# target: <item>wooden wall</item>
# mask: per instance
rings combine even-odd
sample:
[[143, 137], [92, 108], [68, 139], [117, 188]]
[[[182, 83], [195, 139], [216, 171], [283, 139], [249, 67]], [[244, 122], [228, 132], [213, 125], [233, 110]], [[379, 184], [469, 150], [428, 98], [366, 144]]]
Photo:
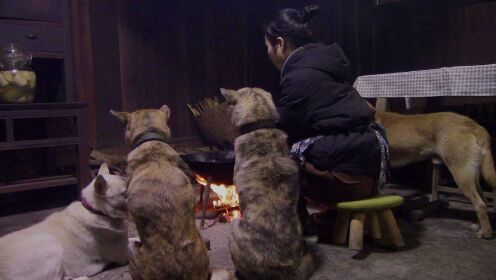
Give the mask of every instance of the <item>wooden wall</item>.
[[221, 86], [237, 88], [245, 85], [244, 37], [246, 33], [242, 31], [244, 23], [240, 17], [240, 6], [231, 1], [224, 1], [232, 4], [222, 6], [229, 12], [207, 5], [200, 1], [182, 1], [178, 5], [168, 3], [172, 1], [131, 1], [120, 5], [120, 31], [121, 58], [123, 109], [132, 110], [139, 108], [158, 107], [163, 104], [170, 105], [172, 112], [170, 123], [174, 137], [186, 139], [196, 135], [190, 114], [185, 104], [197, 101], [202, 97], [217, 95]]
[[465, 0], [439, 1], [415, 0], [417, 1], [403, 1], [405, 3], [385, 5], [381, 8], [374, 11], [374, 59], [373, 73], [380, 73], [435, 68], [446, 66], [483, 64], [496, 63], [496, 1]]
[[[93, 132], [93, 142], [96, 147], [116, 146], [122, 143], [123, 128], [108, 112], [110, 108], [128, 110], [152, 107], [168, 104], [173, 111], [171, 122], [173, 136], [179, 141], [196, 141], [197, 133], [186, 104], [198, 101], [203, 97], [217, 95], [219, 87], [236, 88], [247, 86], [258, 86], [273, 92], [277, 99], [279, 74], [267, 58], [261, 26], [277, 9], [287, 7], [301, 7], [311, 4], [319, 4], [322, 10], [314, 23], [316, 35], [325, 43], [339, 42], [351, 61], [354, 76], [369, 74], [433, 68], [447, 66], [496, 63], [496, 1], [466, 0], [407, 0], [375, 7], [373, 0], [288, 0], [284, 1], [248, 0], [231, 1], [227, 0], [162, 0], [70, 0], [74, 3], [86, 3], [89, 17], [90, 32], [76, 30], [74, 36], [85, 38], [91, 42], [91, 48], [82, 49], [80, 56], [92, 58], [85, 64], [92, 66], [92, 86], [80, 93], [80, 101], [95, 100], [96, 105], [92, 107], [94, 119], [89, 129]], [[81, 15], [73, 14], [73, 21], [80, 21]]]

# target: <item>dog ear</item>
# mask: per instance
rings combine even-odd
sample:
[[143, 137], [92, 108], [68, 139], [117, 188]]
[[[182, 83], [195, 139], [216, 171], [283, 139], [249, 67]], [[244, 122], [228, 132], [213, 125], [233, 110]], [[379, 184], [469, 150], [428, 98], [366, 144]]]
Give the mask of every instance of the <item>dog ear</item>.
[[237, 92], [233, 90], [229, 90], [222, 88], [221, 87], [220, 91], [223, 96], [225, 99], [228, 105], [236, 105], [237, 99], [236, 100]]
[[117, 111], [110, 110], [111, 114], [112, 114], [117, 117], [120, 121], [126, 123], [128, 122], [130, 113], [126, 112], [115, 112]]
[[160, 111], [164, 112], [167, 120], [170, 118], [170, 109], [167, 105], [163, 105], [160, 109]]
[[109, 188], [107, 183], [103, 176], [102, 175], [98, 175], [95, 180], [94, 182], [94, 186], [95, 194], [97, 194], [99, 196], [105, 196], [108, 189]]
[[104, 164], [101, 164], [100, 169], [99, 167], [98, 175], [109, 175], [110, 173], [108, 165], [106, 163], [102, 163]]
[[269, 92], [261, 88], [260, 88], [254, 87], [256, 88], [252, 88], [252, 92], [253, 91], [262, 95], [264, 95], [268, 97], [272, 98], [272, 94]]

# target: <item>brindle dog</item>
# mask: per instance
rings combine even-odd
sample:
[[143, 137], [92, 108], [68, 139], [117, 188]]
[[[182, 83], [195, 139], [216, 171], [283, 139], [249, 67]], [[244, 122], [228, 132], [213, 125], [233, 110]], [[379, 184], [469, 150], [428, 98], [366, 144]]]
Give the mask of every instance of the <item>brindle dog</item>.
[[209, 262], [206, 247], [195, 225], [195, 196], [189, 179], [178, 166], [180, 158], [176, 151], [163, 141], [171, 136], [167, 122], [170, 115], [170, 109], [165, 105], [160, 110], [148, 109], [135, 111], [131, 113], [111, 111], [116, 117], [127, 124], [125, 135], [126, 142], [135, 146], [128, 156], [127, 174], [129, 178], [128, 192], [130, 213], [135, 221], [140, 241], [130, 244], [129, 253], [129, 268], [133, 279], [208, 279], [209, 269]]
[[244, 88], [237, 91], [221, 89], [221, 92], [230, 106], [232, 121], [241, 131], [242, 135], [235, 140], [235, 159], [234, 182], [239, 191], [240, 205], [242, 212], [242, 218], [233, 223], [232, 236], [229, 243], [232, 259], [236, 267], [238, 277], [242, 279], [306, 279], [313, 273], [313, 255], [305, 249], [302, 237], [302, 229], [298, 218], [296, 209], [299, 192], [298, 170], [294, 161], [290, 159], [286, 139], [286, 134], [273, 126], [278, 118], [278, 114], [271, 97], [270, 93], [258, 88]]

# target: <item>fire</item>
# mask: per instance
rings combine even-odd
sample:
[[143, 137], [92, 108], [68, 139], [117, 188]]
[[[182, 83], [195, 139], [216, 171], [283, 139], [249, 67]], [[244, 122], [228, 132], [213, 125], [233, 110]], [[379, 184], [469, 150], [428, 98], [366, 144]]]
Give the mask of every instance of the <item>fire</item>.
[[[225, 209], [221, 215], [224, 221], [230, 222], [235, 219], [241, 217], [239, 209], [239, 197], [235, 185], [230, 185], [228, 186], [224, 184], [210, 184], [210, 188], [218, 195], [219, 199], [213, 201], [214, 208], [219, 209]], [[207, 180], [197, 174], [195, 178], [200, 185], [207, 186]]]

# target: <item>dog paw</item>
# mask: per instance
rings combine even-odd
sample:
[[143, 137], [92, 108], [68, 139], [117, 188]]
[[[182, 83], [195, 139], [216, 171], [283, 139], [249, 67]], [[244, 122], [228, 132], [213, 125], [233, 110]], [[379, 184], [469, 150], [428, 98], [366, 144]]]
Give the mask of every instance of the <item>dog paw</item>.
[[472, 224], [470, 227], [473, 232], [475, 232], [477, 237], [481, 239], [489, 239], [493, 237], [492, 229], [487, 230], [483, 230], [479, 224]]
[[236, 279], [232, 273], [224, 269], [219, 269], [212, 271], [212, 273], [210, 279], [211, 280], [234, 280]]
[[128, 238], [128, 243], [140, 243], [140, 238], [138, 237], [130, 237], [132, 238]]
[[471, 224], [470, 227], [472, 231], [477, 233], [478, 232], [482, 229], [481, 228], [479, 224]]
[[492, 232], [493, 231], [489, 231], [483, 232], [485, 231], [481, 230], [476, 233], [476, 234], [478, 238], [485, 239], [491, 239], [493, 235]]
[[134, 237], [136, 238], [128, 238], [128, 254], [132, 255], [136, 254], [137, 251], [141, 244], [139, 237]]

